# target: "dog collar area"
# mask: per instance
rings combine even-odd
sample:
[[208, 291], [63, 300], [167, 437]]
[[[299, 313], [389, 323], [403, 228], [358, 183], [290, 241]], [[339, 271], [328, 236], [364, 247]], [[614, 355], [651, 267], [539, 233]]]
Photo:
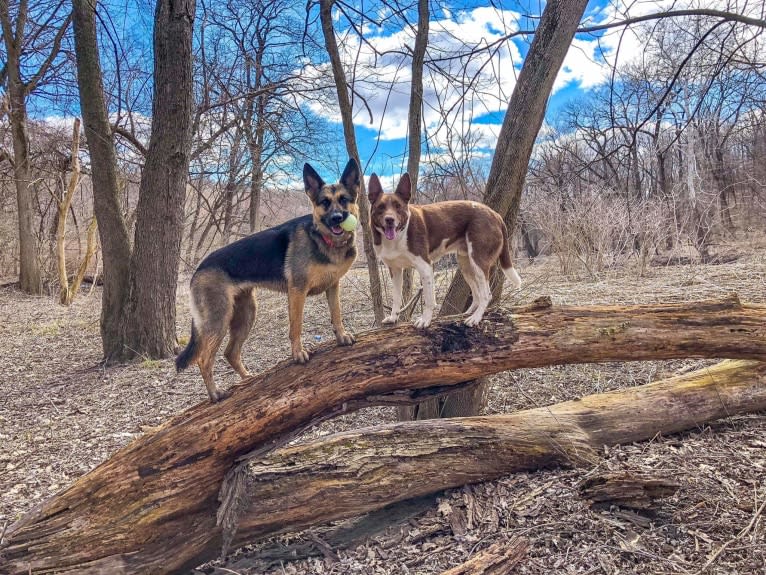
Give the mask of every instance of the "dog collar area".
[[[342, 242], [335, 244], [332, 236], [328, 236], [316, 230], [317, 233], [328, 247], [338, 247], [346, 243], [348, 243], [350, 238], [344, 238]], [[342, 236], [337, 237], [343, 237]]]

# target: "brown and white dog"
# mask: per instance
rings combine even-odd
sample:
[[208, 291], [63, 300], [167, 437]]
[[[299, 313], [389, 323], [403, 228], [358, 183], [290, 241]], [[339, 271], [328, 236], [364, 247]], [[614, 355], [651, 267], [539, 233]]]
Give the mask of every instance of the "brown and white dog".
[[456, 253], [459, 266], [471, 290], [473, 302], [467, 312], [466, 325], [473, 326], [480, 322], [492, 297], [489, 280], [491, 267], [497, 262], [513, 286], [519, 289], [521, 280], [512, 263], [505, 225], [500, 216], [487, 206], [473, 201], [448, 201], [420, 206], [410, 204], [412, 188], [409, 174], [404, 173], [394, 193], [384, 193], [378, 175], [372, 174], [368, 188], [371, 224], [376, 255], [390, 268], [393, 285], [393, 300], [391, 314], [382, 321], [387, 324], [396, 322], [402, 306], [402, 281], [404, 268], [416, 268], [420, 276], [424, 298], [423, 315], [413, 321], [416, 328], [426, 328], [431, 322], [435, 306], [433, 262], [449, 253]]

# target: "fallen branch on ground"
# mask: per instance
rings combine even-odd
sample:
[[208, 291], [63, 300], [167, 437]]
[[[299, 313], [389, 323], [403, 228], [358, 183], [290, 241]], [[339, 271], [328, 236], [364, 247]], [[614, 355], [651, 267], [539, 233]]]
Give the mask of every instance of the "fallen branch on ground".
[[528, 541], [520, 537], [509, 542], [493, 544], [462, 564], [443, 572], [442, 575], [506, 575], [512, 572], [513, 568], [523, 559], [526, 554], [528, 546]]

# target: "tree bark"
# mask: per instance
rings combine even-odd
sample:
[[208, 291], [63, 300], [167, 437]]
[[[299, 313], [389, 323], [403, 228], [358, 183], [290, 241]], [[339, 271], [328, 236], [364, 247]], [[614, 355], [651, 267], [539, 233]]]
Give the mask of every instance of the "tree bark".
[[429, 5], [428, 0], [418, 0], [418, 23], [412, 55], [410, 97], [408, 113], [408, 154], [407, 171], [410, 176], [416, 200], [417, 200], [417, 186], [421, 153], [422, 125], [423, 91], [423, 81], [424, 61], [428, 43], [429, 27]]
[[195, 0], [158, 0], [155, 13], [154, 34], [154, 88], [152, 110], [152, 131], [139, 191], [134, 246], [131, 262], [126, 306], [121, 325], [121, 348], [116, 359], [125, 360], [140, 356], [155, 358], [169, 357], [175, 353], [176, 341], [175, 313], [176, 309], [176, 290], [184, 221], [184, 207], [191, 147], [193, 100], [192, 36], [195, 13]]
[[234, 130], [233, 140], [230, 145], [229, 150], [227, 179], [223, 189], [224, 207], [222, 239], [223, 245], [230, 243], [233, 230], [233, 225], [234, 207], [239, 181], [240, 164], [243, 159], [241, 154], [242, 138], [243, 136], [241, 127], [237, 126]]
[[[353, 123], [353, 107], [349, 94], [345, 75], [334, 31], [332, 16], [332, 8], [335, 0], [320, 0], [320, 19], [326, 48], [331, 62], [342, 120], [346, 145], [349, 155], [356, 160], [361, 169], [363, 165], [360, 161]], [[369, 214], [369, 202], [365, 192], [364, 178], [360, 178], [360, 193], [357, 199], [360, 215], [359, 219], [362, 229], [363, 250], [365, 254], [370, 282], [371, 297], [376, 325], [380, 326], [384, 316], [383, 299], [377, 256], [374, 251]]]
[[[587, 0], [552, 0], [547, 3], [512, 94], [498, 139], [484, 195], [484, 203], [499, 213], [504, 219], [510, 239], [514, 237], [522, 192], [533, 147], [544, 117], [547, 101], [558, 73], [587, 4]], [[457, 394], [438, 399], [432, 399], [430, 405], [419, 405], [413, 414], [419, 419], [436, 416], [443, 417], [477, 415], [485, 408], [485, 382], [478, 382], [476, 387], [467, 389]], [[440, 314], [447, 315], [465, 312], [470, 304], [470, 289], [461, 273], [457, 271], [445, 297]], [[494, 301], [502, 292], [503, 276], [495, 270], [492, 275], [491, 283]]]
[[[223, 530], [215, 524], [218, 495], [225, 477], [243, 456], [257, 457], [287, 442], [313, 423], [365, 406], [404, 403], [449, 390], [465, 381], [504, 370], [556, 364], [697, 357], [766, 358], [766, 306], [742, 305], [734, 297], [723, 301], [647, 306], [537, 307], [489, 313], [477, 329], [455, 321], [437, 321], [427, 331], [404, 326], [361, 334], [353, 347], [322, 346], [307, 367], [286, 361], [234, 388], [231, 399], [215, 404], [202, 403], [173, 418], [158, 430], [136, 440], [66, 490], [36, 508], [9, 528], [1, 552], [0, 572], [17, 573], [52, 570], [86, 573], [169, 573], [192, 567], [214, 556], [223, 541]], [[513, 448], [526, 463], [535, 454], [517, 447], [521, 437], [530, 437], [529, 424], [565, 426], [543, 434], [551, 449], [539, 456], [553, 463], [590, 451], [586, 446], [618, 441], [635, 441], [659, 431], [675, 431], [683, 420], [701, 421], [700, 414], [714, 408], [736, 413], [736, 404], [764, 392], [763, 379], [757, 387], [730, 396], [738, 386], [710, 390], [715, 401], [698, 399], [684, 403], [671, 391], [654, 402], [642, 403], [643, 392], [628, 390], [631, 399], [619, 410], [613, 400], [595, 398], [567, 404], [552, 418], [547, 407], [512, 428], [517, 430]], [[424, 483], [436, 489], [473, 477], [474, 459], [468, 459], [459, 472], [438, 453], [433, 485], [419, 479], [407, 488], [387, 486], [399, 495], [423, 488]], [[262, 532], [283, 530], [287, 515], [265, 520]], [[565, 437], [578, 448], [561, 451], [561, 444], [550, 444], [551, 437]], [[505, 460], [492, 447], [487, 466], [499, 466]], [[431, 422], [441, 430], [458, 429], [459, 421]], [[332, 509], [352, 511], [351, 507], [334, 499]], [[285, 492], [273, 493], [285, 509]], [[255, 532], [249, 522], [242, 533]], [[625, 432], [615, 437], [614, 425]], [[326, 503], [315, 499], [311, 505], [320, 506]], [[419, 439], [404, 445], [420, 446]], [[584, 426], [585, 434], [573, 422]]]
[[101, 248], [103, 256], [103, 284], [100, 329], [104, 359], [110, 360], [118, 355], [122, 347], [120, 337], [120, 319], [122, 315], [129, 277], [131, 248], [128, 230], [121, 208], [115, 148], [104, 95], [103, 82], [97, 40], [95, 13], [96, 2], [89, 0], [73, 0], [73, 21], [78, 83], [81, 109], [92, 167], [91, 176], [93, 187], [94, 214], [97, 221]]

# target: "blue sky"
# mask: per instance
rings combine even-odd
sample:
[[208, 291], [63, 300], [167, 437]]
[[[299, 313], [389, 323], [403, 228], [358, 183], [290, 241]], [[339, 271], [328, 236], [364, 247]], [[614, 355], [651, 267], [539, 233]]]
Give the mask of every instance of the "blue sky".
[[[375, 170], [384, 177], [396, 178], [405, 164], [407, 111], [409, 100], [409, 61], [399, 54], [413, 43], [412, 31], [395, 27], [393, 18], [382, 28], [366, 25], [365, 32], [377, 54], [346, 29], [341, 18], [335, 24], [350, 76], [353, 63], [375, 67], [372, 72], [357, 75], [356, 89], [366, 98], [374, 116], [371, 124], [366, 108], [358, 106], [355, 121], [360, 156], [368, 174]], [[425, 79], [425, 103], [424, 120], [429, 138], [428, 150], [434, 157], [443, 153], [451, 136], [472, 130], [476, 136], [474, 150], [489, 159], [516, 79], [532, 36], [517, 36], [492, 55], [481, 54], [463, 68], [457, 60], [446, 60], [443, 65], [455, 76], [475, 75], [478, 85], [467, 92], [461, 92], [455, 83], [437, 74], [428, 74]], [[477, 46], [492, 42], [508, 32], [534, 27], [527, 15], [539, 15], [544, 4], [536, 2], [495, 2], [493, 7], [486, 2], [463, 0], [449, 5], [441, 4], [441, 12], [432, 14], [429, 38], [429, 57], [442, 57], [458, 53], [468, 45]], [[621, 37], [618, 30], [600, 36], [580, 35], [575, 39], [556, 82], [547, 113], [548, 120], [554, 122], [562, 106], [570, 102], [586, 99], [591, 90], [606, 81], [609, 72], [603, 57], [609, 58], [620, 41], [622, 55], [640, 52], [640, 39], [631, 31]], [[119, 38], [123, 49], [144, 60], [143, 68], [148, 68], [151, 57], [151, 35], [154, 1], [150, 0], [105, 0], [102, 25]], [[632, 15], [655, 11], [664, 0], [638, 0], [625, 5], [623, 0], [592, 0], [586, 11], [586, 21], [595, 23], [612, 20], [627, 11]], [[316, 104], [312, 111], [340, 130], [338, 110]], [[318, 76], [331, 77], [327, 62], [322, 62], [313, 71]], [[446, 107], [452, 110], [445, 118], [437, 111]], [[381, 8], [380, 16], [385, 21], [385, 9]], [[465, 152], [456, 148], [457, 155]]]
[[[533, 37], [526, 35], [514, 38], [495, 54], [478, 55], [473, 64], [464, 68], [454, 61], [446, 64], [453, 75], [476, 74], [480, 86], [466, 93], [457, 90], [453, 83], [436, 74], [426, 75], [424, 90], [425, 105], [424, 120], [429, 137], [429, 151], [435, 157], [445, 153], [451, 130], [453, 135], [471, 130], [475, 133], [474, 154], [490, 159], [518, 73]], [[375, 172], [395, 179], [406, 164], [406, 125], [409, 96], [409, 62], [397, 56], [381, 57], [380, 52], [401, 52], [404, 46], [413, 46], [412, 32], [407, 30], [370, 27], [367, 31], [378, 55], [351, 34], [345, 36], [339, 23], [341, 45], [345, 48], [345, 62], [376, 62], [376, 73], [369, 81], [363, 76], [356, 87], [365, 97], [375, 116], [370, 124], [368, 110], [359, 105], [355, 119], [361, 161], [368, 162], [367, 173]], [[432, 15], [429, 37], [429, 56], [447, 55], [465, 49], [466, 45], [489, 44], [510, 32], [535, 26], [524, 14], [539, 14], [540, 6], [536, 2], [527, 9], [515, 1], [491, 6], [479, 3], [454, 5], [452, 10]], [[556, 82], [548, 107], [547, 119], [553, 123], [564, 105], [588, 98], [590, 91], [607, 80], [609, 73], [604, 57], [609, 57], [619, 41], [619, 34], [577, 35]], [[589, 5], [584, 19], [601, 23], [614, 17], [615, 9], [604, 0], [594, 0]], [[622, 39], [624, 53], [635, 53], [639, 43], [638, 38], [628, 32]], [[337, 113], [326, 110], [314, 110], [332, 121], [338, 121]], [[642, 14], [658, 3], [639, 3]], [[453, 109], [446, 119], [436, 111], [440, 108]], [[456, 154], [467, 152], [457, 148]]]

